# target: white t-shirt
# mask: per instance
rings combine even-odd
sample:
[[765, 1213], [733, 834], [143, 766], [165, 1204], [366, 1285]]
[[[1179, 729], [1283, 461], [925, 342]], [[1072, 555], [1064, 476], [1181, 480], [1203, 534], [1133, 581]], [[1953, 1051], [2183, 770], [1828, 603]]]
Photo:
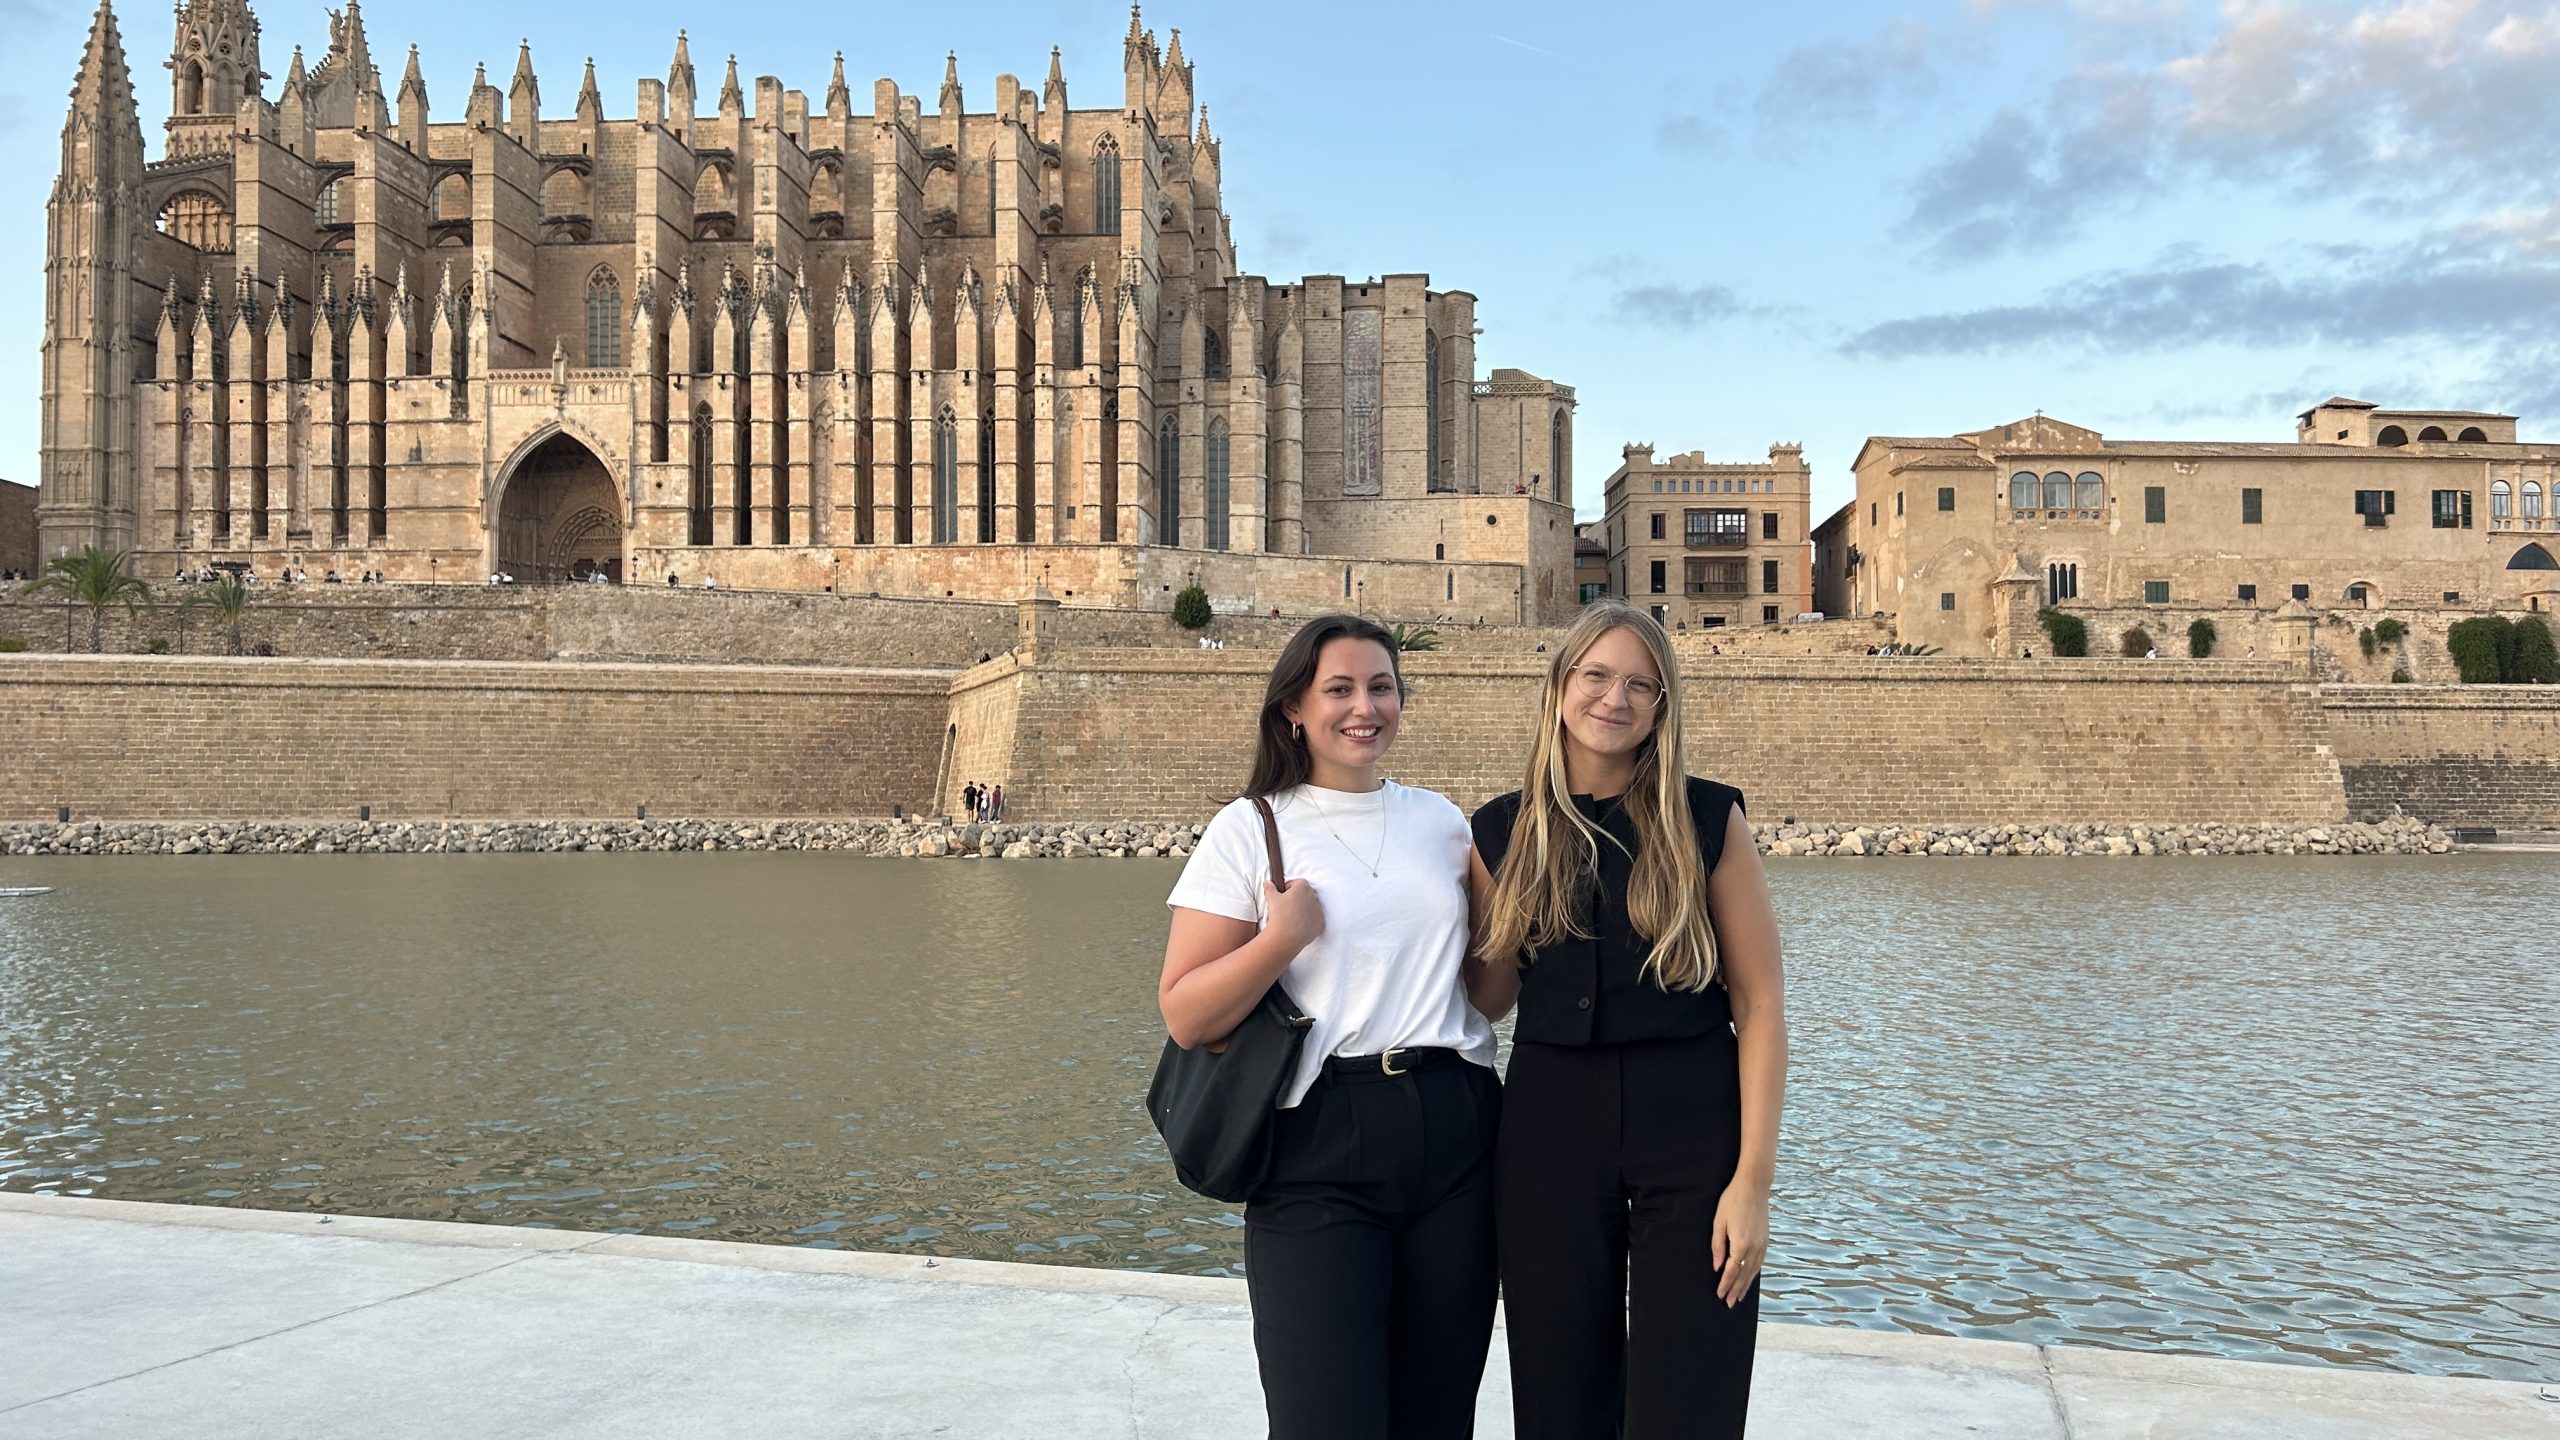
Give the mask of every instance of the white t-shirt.
[[[1465, 999], [1460, 976], [1468, 930], [1467, 874], [1472, 834], [1463, 813], [1441, 794], [1384, 781], [1376, 792], [1352, 793], [1303, 785], [1271, 796], [1287, 879], [1311, 882], [1324, 913], [1324, 932], [1295, 957], [1281, 978], [1292, 999], [1313, 1019], [1296, 1076], [1281, 1098], [1280, 1108], [1294, 1108], [1312, 1086], [1325, 1059], [1409, 1047], [1449, 1047], [1490, 1068], [1497, 1048], [1490, 1025]], [[1262, 888], [1269, 876], [1262, 825], [1251, 801], [1238, 798], [1214, 816], [1166, 903], [1263, 925], [1267, 918]]]

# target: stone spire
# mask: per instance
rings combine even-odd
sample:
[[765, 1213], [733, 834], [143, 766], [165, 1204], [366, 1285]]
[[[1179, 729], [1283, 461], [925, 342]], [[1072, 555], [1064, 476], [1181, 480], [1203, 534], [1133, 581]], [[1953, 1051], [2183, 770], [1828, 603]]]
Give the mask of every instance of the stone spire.
[[254, 329], [257, 297], [257, 283], [254, 270], [250, 266], [242, 265], [236, 269], [232, 322], [236, 329]]
[[398, 126], [402, 143], [414, 153], [423, 156], [426, 152], [429, 123], [429, 104], [418, 48], [414, 43], [409, 49], [397, 100]]
[[600, 123], [602, 119], [602, 107], [593, 58], [586, 58], [582, 83], [575, 107], [575, 113], [580, 121], [590, 123]]
[[1169, 32], [1168, 47], [1164, 61], [1165, 68], [1178, 71], [1187, 68], [1180, 37], [1182, 32], [1177, 27]]
[[91, 23], [80, 66], [71, 91], [71, 114], [104, 133], [109, 126], [130, 133], [137, 161], [140, 147], [138, 110], [129, 67], [110, 0], [100, 0]]
[[744, 116], [744, 103], [735, 54], [731, 53], [727, 58], [723, 85], [718, 98], [718, 112], [724, 116], [735, 118]]
[[1048, 72], [1043, 94], [1043, 109], [1054, 108], [1062, 110], [1067, 106], [1067, 89], [1062, 70], [1062, 57], [1060, 48], [1053, 46]]
[[938, 100], [939, 108], [946, 112], [956, 112], [962, 109], [962, 90], [957, 71], [955, 50], [946, 54], [946, 69]]
[[508, 93], [507, 128], [528, 151], [539, 151], [539, 89], [527, 40], [520, 40], [519, 52]]
[[688, 131], [697, 109], [698, 93], [695, 70], [690, 57], [687, 33], [680, 29], [667, 80], [669, 113], [682, 130]]
[[843, 53], [839, 49], [835, 52], [831, 79], [825, 94], [825, 111], [830, 117], [842, 119], [849, 116], [851, 107], [850, 94], [845, 74]]
[[305, 88], [308, 76], [301, 46], [297, 44], [293, 49], [287, 73], [284, 79], [284, 88], [290, 92], [300, 92]]

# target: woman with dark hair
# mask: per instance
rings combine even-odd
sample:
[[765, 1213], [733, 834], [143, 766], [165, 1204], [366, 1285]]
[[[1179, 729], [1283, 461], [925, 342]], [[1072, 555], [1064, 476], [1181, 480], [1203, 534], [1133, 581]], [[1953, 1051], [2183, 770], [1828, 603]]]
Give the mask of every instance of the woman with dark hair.
[[[1490, 1024], [1469, 1002], [1460, 979], [1468, 948], [1470, 839], [1465, 816], [1443, 796], [1386, 780], [1378, 770], [1398, 731], [1404, 695], [1393, 636], [1368, 619], [1332, 614], [1310, 622], [1286, 646], [1267, 683], [1246, 794], [1213, 817], [1169, 900], [1173, 916], [1158, 998], [1170, 1035], [1186, 1049], [1222, 1040], [1278, 979], [1311, 1024], [1297, 1074], [1281, 1090], [1270, 1172], [1245, 1205], [1245, 1254], [1258, 1361], [1274, 1440], [1427, 1440], [1471, 1434], [1495, 1300], [1492, 1151], [1501, 1105]], [[1276, 822], [1286, 885], [1272, 887], [1255, 797], [1269, 801]]]
[[1519, 1005], [1497, 1166], [1502, 1279], [1519, 1440], [1742, 1436], [1745, 1424], [1787, 1052], [1780, 945], [1765, 878], [1738, 789], [1684, 774], [1681, 691], [1671, 644], [1654, 618], [1622, 602], [1594, 601], [1561, 642], [1548, 670], [1523, 790], [1493, 799], [1474, 815], [1478, 944], [1468, 983], [1479, 1008], [1495, 1018]]

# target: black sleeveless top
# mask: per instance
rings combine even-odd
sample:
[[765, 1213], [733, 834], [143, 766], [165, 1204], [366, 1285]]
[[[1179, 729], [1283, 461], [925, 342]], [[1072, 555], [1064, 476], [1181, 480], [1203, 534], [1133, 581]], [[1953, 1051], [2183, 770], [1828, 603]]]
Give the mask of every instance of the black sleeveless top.
[[[1721, 982], [1697, 992], [1668, 991], [1642, 972], [1651, 942], [1636, 933], [1626, 911], [1635, 840], [1633, 823], [1616, 796], [1602, 802], [1580, 794], [1573, 797], [1582, 814], [1623, 845], [1601, 845], [1595, 914], [1580, 917], [1593, 939], [1568, 938], [1536, 954], [1524, 969], [1514, 1037], [1521, 1042], [1581, 1046], [1695, 1038], [1732, 1025], [1730, 1002]], [[1739, 789], [1691, 776], [1687, 778], [1688, 797], [1705, 872], [1711, 875], [1722, 857], [1729, 815], [1744, 804]], [[1486, 802], [1471, 818], [1475, 843], [1489, 871], [1498, 871], [1510, 843], [1521, 796], [1515, 791]]]

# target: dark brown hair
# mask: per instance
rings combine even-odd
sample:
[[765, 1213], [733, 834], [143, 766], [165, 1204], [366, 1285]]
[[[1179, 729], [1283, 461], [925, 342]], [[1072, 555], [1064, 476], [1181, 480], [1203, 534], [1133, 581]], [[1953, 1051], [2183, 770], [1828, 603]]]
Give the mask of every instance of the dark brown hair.
[[1401, 696], [1404, 689], [1394, 635], [1378, 623], [1360, 616], [1338, 613], [1318, 616], [1300, 629], [1283, 649], [1270, 674], [1258, 722], [1254, 760], [1244, 797], [1266, 797], [1306, 782], [1312, 771], [1311, 757], [1305, 740], [1292, 734], [1292, 723], [1282, 710], [1284, 703], [1302, 696], [1314, 683], [1322, 648], [1333, 639], [1373, 640], [1386, 651]]

